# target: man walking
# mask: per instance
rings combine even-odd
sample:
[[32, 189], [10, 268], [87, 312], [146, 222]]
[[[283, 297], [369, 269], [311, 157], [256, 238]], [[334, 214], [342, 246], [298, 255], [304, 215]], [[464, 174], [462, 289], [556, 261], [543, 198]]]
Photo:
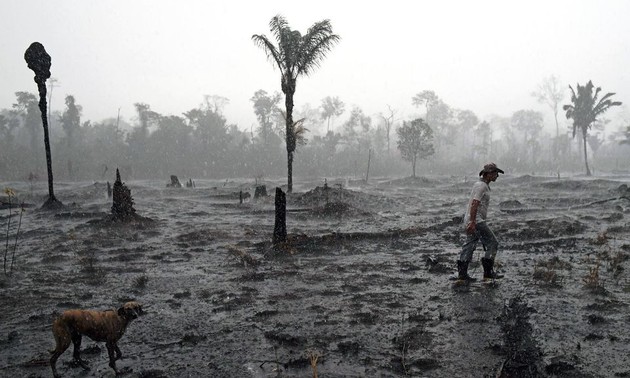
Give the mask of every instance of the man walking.
[[457, 263], [458, 269], [458, 280], [471, 281], [475, 279], [468, 275], [468, 267], [479, 240], [481, 240], [485, 251], [485, 255], [481, 260], [484, 272], [483, 275], [484, 280], [503, 278], [503, 276], [495, 272], [493, 268], [498, 246], [498, 242], [494, 234], [487, 224], [487, 214], [490, 201], [490, 183], [495, 181], [498, 177], [499, 173], [504, 174], [504, 171], [498, 168], [495, 163], [487, 163], [479, 174], [480, 180], [473, 185], [470, 198], [464, 220], [465, 229], [467, 236]]

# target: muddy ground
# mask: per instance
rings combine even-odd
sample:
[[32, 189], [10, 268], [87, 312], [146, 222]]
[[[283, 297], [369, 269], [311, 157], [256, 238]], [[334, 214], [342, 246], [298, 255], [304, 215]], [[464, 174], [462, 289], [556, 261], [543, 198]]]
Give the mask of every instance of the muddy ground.
[[[630, 377], [630, 281], [628, 277], [630, 249], [630, 177], [613, 176], [558, 178], [506, 175], [492, 185], [491, 223], [501, 243], [497, 264], [506, 277], [492, 284], [453, 286], [451, 277], [463, 235], [457, 220], [463, 213], [474, 177], [380, 178], [368, 182], [328, 179], [329, 190], [323, 190], [323, 180], [296, 179], [295, 193], [288, 195], [288, 231], [293, 243], [280, 251], [271, 249], [274, 197], [239, 202], [239, 191], [254, 193], [251, 180], [197, 181], [195, 188], [166, 188], [166, 181], [128, 181], [138, 213], [154, 221], [128, 224], [102, 223], [111, 206], [104, 183], [57, 183], [56, 195], [67, 207], [54, 213], [36, 210], [46, 200], [47, 184], [1, 183], [0, 188], [12, 187], [20, 200], [37, 206], [24, 209], [15, 259], [11, 253], [17, 222], [16, 209], [8, 209], [6, 196], [0, 197], [0, 252], [6, 253], [6, 230], [10, 211], [8, 267], [14, 261], [12, 275], [0, 274], [0, 375], [10, 377], [50, 377], [49, 351], [54, 345], [50, 326], [55, 315], [69, 308], [114, 309], [130, 299], [142, 302], [149, 312], [131, 324], [119, 344], [125, 358], [117, 362], [129, 377], [313, 377], [313, 359], [320, 377]], [[84, 339], [82, 352], [91, 365], [90, 372], [72, 364], [71, 349], [60, 357], [57, 370], [66, 377], [113, 377], [104, 345]], [[470, 270], [473, 276], [482, 277], [479, 247]], [[271, 195], [282, 180], [264, 182]]]

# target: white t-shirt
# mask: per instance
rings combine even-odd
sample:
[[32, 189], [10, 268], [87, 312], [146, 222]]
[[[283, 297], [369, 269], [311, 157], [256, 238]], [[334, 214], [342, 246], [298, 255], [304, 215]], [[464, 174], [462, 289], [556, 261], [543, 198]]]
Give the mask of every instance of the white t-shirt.
[[464, 219], [464, 225], [468, 224], [470, 220], [470, 209], [472, 201], [476, 200], [480, 201], [477, 212], [476, 218], [476, 222], [479, 223], [486, 221], [488, 209], [490, 201], [490, 188], [488, 184], [480, 179], [479, 181], [474, 184], [471, 193], [470, 199], [467, 207], [466, 212]]

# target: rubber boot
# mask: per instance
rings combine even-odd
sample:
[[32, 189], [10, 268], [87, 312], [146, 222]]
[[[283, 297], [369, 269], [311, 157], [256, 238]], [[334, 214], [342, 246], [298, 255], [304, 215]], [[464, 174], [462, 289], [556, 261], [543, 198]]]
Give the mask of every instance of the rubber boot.
[[483, 268], [484, 271], [483, 276], [484, 280], [495, 279], [499, 279], [505, 277], [501, 274], [499, 274], [495, 272], [493, 268], [494, 264], [494, 259], [486, 258], [482, 258], [481, 261]]
[[470, 281], [474, 281], [477, 280], [473, 278], [468, 275], [468, 268], [469, 262], [459, 261], [457, 261], [458, 273], [458, 280]]

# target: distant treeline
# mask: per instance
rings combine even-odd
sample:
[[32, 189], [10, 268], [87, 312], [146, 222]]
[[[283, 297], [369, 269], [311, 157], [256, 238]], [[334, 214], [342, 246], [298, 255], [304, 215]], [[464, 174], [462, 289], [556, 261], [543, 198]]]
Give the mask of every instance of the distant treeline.
[[[414, 102], [420, 111], [418, 117], [398, 119], [396, 109], [390, 107], [383, 113], [368, 117], [358, 106], [351, 109], [346, 120], [335, 127], [334, 123], [345, 111], [343, 102], [337, 98], [326, 97], [319, 108], [313, 109], [308, 104], [297, 110], [295, 119], [304, 119], [303, 125], [307, 129], [295, 155], [294, 176], [343, 177], [365, 178], [370, 156], [370, 176], [412, 175], [411, 163], [403, 159], [397, 148], [397, 129], [413, 118], [422, 117], [432, 130], [434, 153], [417, 163], [416, 174], [420, 176], [432, 174], [471, 175], [486, 161], [497, 161], [511, 173], [532, 174], [581, 173], [583, 166], [580, 134], [573, 139], [567, 122], [558, 136], [543, 133], [543, 115], [534, 110], [521, 110], [508, 117], [495, 117], [482, 121], [472, 111], [453, 109], [435, 96], [429, 107], [416, 96]], [[222, 108], [227, 99], [216, 96], [206, 97], [205, 104], [176, 116], [159, 114], [143, 103], [135, 103], [136, 115], [131, 124], [115, 116], [100, 122], [82, 121], [82, 108], [72, 96], [66, 96], [64, 110], [53, 112], [49, 117], [55, 180], [113, 180], [115, 168], [119, 168], [125, 180], [153, 178], [167, 178], [172, 174], [185, 178], [265, 177], [286, 175], [286, 152], [283, 137], [284, 120], [278, 106], [281, 96], [260, 90], [252, 96], [253, 109], [259, 120], [258, 127], [244, 130], [226, 120]], [[43, 132], [36, 94], [18, 91], [13, 108], [0, 110], [0, 181], [46, 178]], [[618, 142], [628, 137], [620, 131], [608, 134], [607, 140], [594, 133], [588, 136], [589, 158], [595, 172], [629, 169], [630, 147]]]

